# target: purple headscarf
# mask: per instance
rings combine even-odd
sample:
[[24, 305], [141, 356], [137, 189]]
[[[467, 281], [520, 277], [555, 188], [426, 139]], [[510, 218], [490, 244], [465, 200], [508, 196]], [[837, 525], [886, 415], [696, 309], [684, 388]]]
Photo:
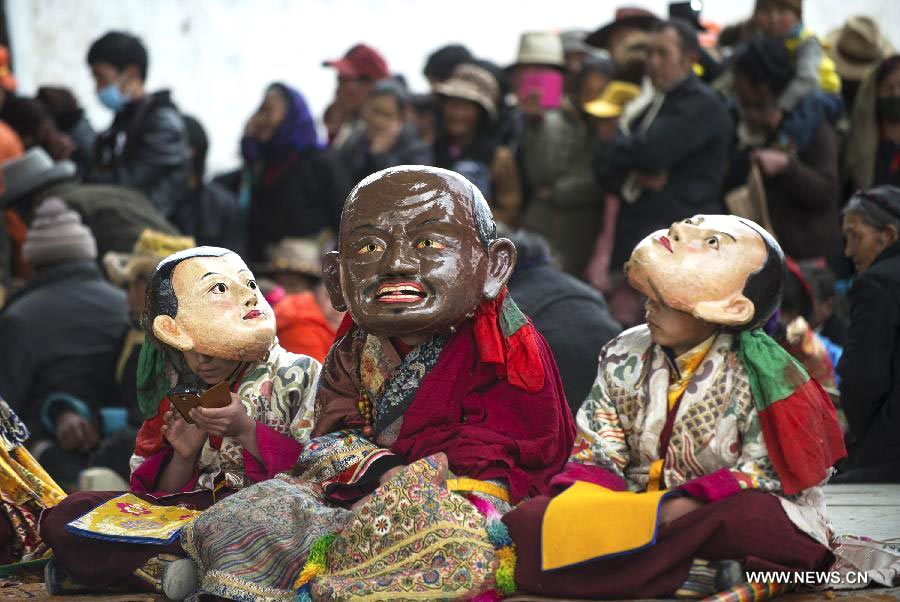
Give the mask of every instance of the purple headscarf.
[[315, 123], [304, 98], [298, 91], [282, 83], [274, 83], [269, 86], [267, 91], [271, 90], [280, 94], [287, 103], [287, 111], [283, 120], [270, 140], [264, 143], [255, 138], [244, 138], [241, 143], [242, 155], [247, 163], [253, 163], [260, 159], [269, 164], [276, 162], [293, 153], [300, 153], [312, 148], [321, 148], [317, 135]]

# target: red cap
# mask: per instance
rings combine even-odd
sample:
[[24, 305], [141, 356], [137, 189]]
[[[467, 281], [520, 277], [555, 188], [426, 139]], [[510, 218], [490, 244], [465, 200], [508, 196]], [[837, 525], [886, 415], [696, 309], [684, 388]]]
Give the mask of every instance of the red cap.
[[388, 67], [385, 60], [375, 49], [363, 44], [358, 44], [350, 49], [341, 59], [331, 60], [323, 62], [323, 66], [335, 67], [341, 76], [379, 80], [389, 77]]

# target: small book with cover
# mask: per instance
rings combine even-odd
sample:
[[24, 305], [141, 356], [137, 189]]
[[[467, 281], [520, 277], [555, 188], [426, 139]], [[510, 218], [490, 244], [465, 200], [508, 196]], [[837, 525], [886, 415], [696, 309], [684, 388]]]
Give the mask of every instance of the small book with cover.
[[67, 524], [66, 528], [72, 533], [98, 539], [128, 543], [167, 545], [177, 540], [183, 527], [199, 515], [201, 511], [174, 506], [160, 506], [151, 504], [131, 493], [126, 493], [109, 500], [77, 519]]

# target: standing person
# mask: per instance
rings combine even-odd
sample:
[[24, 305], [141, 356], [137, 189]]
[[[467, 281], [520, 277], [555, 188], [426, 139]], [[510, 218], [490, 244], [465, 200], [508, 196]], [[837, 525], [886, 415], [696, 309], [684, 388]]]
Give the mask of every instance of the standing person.
[[348, 50], [342, 58], [323, 62], [323, 66], [332, 67], [337, 70], [338, 76], [335, 97], [335, 115], [340, 119], [340, 125], [335, 136], [331, 141], [331, 146], [339, 150], [353, 134], [363, 129], [364, 125], [361, 116], [362, 108], [376, 82], [388, 78], [390, 74], [386, 61], [378, 51], [364, 44], [357, 44]]
[[611, 61], [588, 57], [573, 81], [574, 92], [563, 99], [561, 110], [547, 111], [540, 117], [542, 124], [532, 123], [526, 127], [521, 154], [522, 170], [530, 186], [531, 200], [525, 212], [523, 224], [528, 230], [540, 234], [547, 240], [564, 271], [577, 277], [582, 277], [603, 221], [604, 196], [591, 168], [591, 158], [597, 147], [597, 137], [585, 111], [586, 104], [600, 97], [612, 74]]
[[351, 136], [338, 152], [338, 156], [349, 172], [353, 182], [357, 182], [369, 175], [386, 168], [401, 165], [430, 165], [433, 161], [432, 149], [419, 138], [415, 126], [407, 119], [410, 103], [409, 94], [399, 82], [389, 79], [376, 83], [364, 105], [361, 114], [365, 127]]
[[884, 60], [866, 79], [861, 86], [851, 118], [850, 130], [846, 146], [844, 169], [848, 180], [848, 188], [853, 191], [880, 185], [900, 186], [900, 108], [900, 55], [895, 54]]
[[[619, 211], [610, 266], [618, 283], [612, 288], [626, 288], [619, 274], [632, 249], [648, 232], [701, 211], [719, 213], [721, 206], [721, 190], [727, 166], [725, 161], [732, 121], [714, 93], [694, 75], [693, 68], [699, 47], [696, 33], [688, 23], [673, 19], [655, 26], [651, 35], [648, 71], [655, 93], [643, 102], [634, 102], [620, 120], [619, 131], [611, 143], [602, 145], [594, 159], [595, 176], [605, 189], [621, 197], [623, 202]], [[615, 317], [626, 326], [633, 325], [640, 319], [635, 311], [624, 311]], [[634, 296], [633, 310], [641, 303]]]
[[900, 328], [900, 188], [892, 186], [879, 186], [852, 196], [844, 211], [843, 229], [846, 242], [845, 255], [852, 260], [859, 275], [849, 291], [850, 321], [848, 337], [838, 368], [842, 403], [850, 428], [850, 456], [837, 478], [844, 482], [900, 482], [900, 403], [900, 338], [897, 333]]
[[90, 47], [87, 57], [100, 102], [115, 114], [111, 127], [97, 137], [93, 163], [83, 179], [87, 182], [108, 183], [131, 187], [144, 192], [167, 218], [172, 218], [185, 197], [188, 181], [190, 155], [183, 118], [172, 101], [168, 89], [149, 94], [145, 89], [148, 67], [148, 53], [140, 39], [128, 33], [112, 31], [97, 39]]
[[587, 44], [608, 52], [616, 68], [616, 78], [640, 85], [646, 72], [646, 52], [647, 36], [652, 27], [661, 22], [658, 17], [646, 9], [634, 7], [617, 8], [614, 20], [597, 29], [584, 40]]
[[64, 87], [42, 86], [37, 93], [37, 98], [49, 112], [53, 119], [57, 128], [71, 139], [74, 145], [74, 149], [69, 157], [78, 167], [81, 174], [88, 169], [93, 158], [94, 148], [97, 134], [85, 113], [84, 109], [80, 107], [78, 101], [70, 89]]
[[[781, 110], [780, 99], [794, 77], [787, 52], [780, 43], [757, 36], [733, 60], [734, 84], [738, 106], [737, 148], [732, 152], [730, 172], [726, 187], [730, 189], [748, 180], [751, 169], [759, 169], [774, 233], [787, 254], [797, 260], [836, 257], [840, 248], [840, 235], [837, 205], [839, 195], [838, 176], [838, 138], [827, 119], [813, 108], [817, 100], [810, 94], [791, 112]], [[806, 122], [805, 133], [791, 126], [799, 118]]]
[[102, 442], [101, 407], [120, 405], [114, 379], [116, 358], [127, 323], [126, 295], [105, 280], [96, 262], [97, 246], [94, 237], [78, 216], [59, 199], [50, 198], [38, 208], [23, 248], [24, 256], [34, 271], [25, 288], [10, 299], [0, 318], [0, 392], [33, 434], [31, 445], [37, 458], [60, 484], [70, 489], [77, 483], [80, 471], [88, 466], [91, 455]]
[[868, 75], [881, 64], [883, 60], [894, 54], [894, 49], [890, 42], [882, 33], [875, 19], [864, 15], [849, 17], [841, 27], [830, 32], [827, 37], [827, 50], [841, 79], [841, 92], [845, 109], [847, 115], [852, 115], [856, 97], [862, 82], [867, 79]]
[[286, 236], [315, 236], [325, 228], [337, 229], [343, 200], [350, 186], [349, 180], [337, 160], [319, 145], [314, 121], [303, 96], [297, 91], [281, 83], [273, 83], [266, 89], [261, 105], [248, 121], [241, 144], [244, 167], [236, 172], [222, 177], [221, 181], [239, 193], [240, 206], [248, 213], [248, 260], [255, 262], [266, 260], [268, 246], [273, 246]]
[[434, 145], [435, 166], [453, 170], [463, 175], [477, 186], [489, 203], [495, 219], [514, 227], [520, 219], [522, 197], [519, 174], [512, 151], [499, 143], [491, 134], [493, 124], [498, 115], [497, 103], [500, 99], [498, 82], [488, 70], [473, 64], [463, 64], [456, 69], [450, 79], [435, 87], [440, 99], [441, 121], [439, 127], [439, 136]]

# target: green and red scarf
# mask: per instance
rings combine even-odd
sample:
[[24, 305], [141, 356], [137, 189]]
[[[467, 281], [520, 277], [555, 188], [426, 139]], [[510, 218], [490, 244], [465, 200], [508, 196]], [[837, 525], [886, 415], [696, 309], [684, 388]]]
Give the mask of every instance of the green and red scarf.
[[740, 355], [747, 373], [769, 456], [779, 476], [786, 494], [794, 494], [816, 485], [826, 478], [830, 467], [847, 455], [835, 408], [829, 396], [798, 362], [773, 339], [758, 328], [740, 333]]

